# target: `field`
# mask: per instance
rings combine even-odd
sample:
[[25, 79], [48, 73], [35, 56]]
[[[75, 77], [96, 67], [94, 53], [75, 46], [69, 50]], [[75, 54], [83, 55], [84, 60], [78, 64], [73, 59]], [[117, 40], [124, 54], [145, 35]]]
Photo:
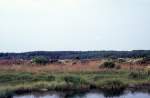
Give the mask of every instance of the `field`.
[[69, 59], [71, 60], [60, 60], [55, 62], [42, 65], [43, 64], [34, 64], [30, 62], [32, 61], [27, 61], [19, 60], [21, 61], [11, 60], [1, 60], [0, 63], [0, 94], [1, 98], [6, 98], [16, 93], [20, 93], [30, 91], [37, 91], [58, 90], [76, 90], [81, 89], [79, 90], [98, 89], [115, 89], [136, 88], [144, 88], [144, 89], [150, 86], [149, 81], [150, 83], [149, 62], [141, 62], [141, 59], [126, 59], [125, 61], [119, 60], [111, 60], [116, 63], [114, 64], [117, 65], [113, 68], [104, 68], [99, 66], [105, 62], [109, 60], [103, 59], [99, 59], [77, 60], [73, 60]]
[[[49, 72], [51, 73], [56, 72], [97, 72], [105, 70], [104, 68], [99, 68], [99, 66], [104, 62], [108, 60], [104, 59], [100, 59], [96, 60], [96, 59], [94, 60], [90, 59], [88, 60], [60, 60], [53, 63], [49, 63], [45, 65], [37, 64], [33, 64], [29, 61], [18, 61], [14, 60], [16, 61], [10, 60], [0, 60], [0, 70], [5, 71], [9, 71], [26, 72], [38, 73]], [[135, 60], [130, 59], [130, 61], [126, 62], [113, 61], [117, 63], [115, 64], [119, 66], [123, 69], [142, 69], [146, 67], [144, 66], [149, 66], [149, 62], [147, 63], [142, 63], [142, 64], [139, 62]]]

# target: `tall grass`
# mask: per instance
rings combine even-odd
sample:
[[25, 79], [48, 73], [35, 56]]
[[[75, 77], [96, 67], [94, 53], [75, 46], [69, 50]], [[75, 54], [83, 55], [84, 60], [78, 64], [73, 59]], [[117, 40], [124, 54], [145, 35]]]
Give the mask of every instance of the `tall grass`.
[[106, 71], [96, 72], [86, 72], [70, 73], [72, 72], [66, 73], [68, 72], [60, 73], [51, 73], [47, 72], [38, 74], [37, 73], [21, 72], [0, 72], [0, 96], [3, 96], [0, 98], [6, 98], [4, 97], [6, 94], [6, 97], [15, 94], [16, 92], [33, 91], [44, 90], [42, 89], [49, 90], [74, 90], [89, 89], [93, 88], [102, 89], [122, 89], [126, 87], [128, 85], [132, 83], [137, 83], [135, 84], [142, 83], [147, 83], [150, 79], [149, 75], [144, 72], [138, 72], [138, 73], [128, 70], [104, 70]]
[[139, 80], [144, 79], [149, 79], [150, 77], [149, 73], [144, 71], [131, 71], [128, 76], [130, 79], [141, 79]]

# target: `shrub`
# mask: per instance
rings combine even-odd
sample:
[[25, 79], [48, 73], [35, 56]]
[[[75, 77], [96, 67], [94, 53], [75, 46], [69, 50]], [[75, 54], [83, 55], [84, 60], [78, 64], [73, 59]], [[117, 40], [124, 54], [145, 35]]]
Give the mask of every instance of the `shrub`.
[[100, 67], [107, 68], [114, 68], [116, 66], [114, 62], [108, 61], [106, 62], [105, 62], [101, 65], [100, 66]]
[[31, 73], [19, 73], [14, 76], [16, 78], [13, 80], [20, 81], [31, 81], [33, 76]]
[[102, 85], [102, 88], [105, 89], [121, 89], [125, 88], [126, 85], [121, 81], [116, 79], [112, 79], [114, 80], [105, 80]]
[[32, 63], [41, 64], [47, 64], [49, 61], [49, 59], [45, 57], [41, 56], [37, 57], [35, 57], [32, 59]]
[[64, 79], [66, 82], [67, 83], [80, 84], [85, 83], [84, 79], [82, 79], [82, 78], [78, 76], [72, 76], [74, 75], [70, 76], [64, 76]]
[[143, 71], [133, 71], [129, 73], [128, 77], [131, 79], [144, 79], [148, 77], [148, 73], [147, 73]]

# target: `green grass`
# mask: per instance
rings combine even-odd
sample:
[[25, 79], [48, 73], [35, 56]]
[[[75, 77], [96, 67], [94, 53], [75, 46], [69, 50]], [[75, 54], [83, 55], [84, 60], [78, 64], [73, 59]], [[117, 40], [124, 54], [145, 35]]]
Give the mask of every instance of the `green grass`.
[[[100, 89], [120, 89], [125, 88], [130, 84], [138, 84], [147, 83], [150, 81], [150, 77], [149, 75], [143, 76], [145, 78], [135, 78], [133, 77], [138, 77], [137, 74], [126, 70], [107, 70], [109, 71], [95, 72], [90, 72], [66, 73], [51, 73], [47, 72], [39, 74], [24, 72], [16, 72], [12, 71], [8, 72], [2, 71], [0, 73], [0, 98], [6, 98], [16, 93], [16, 92], [33, 91], [39, 91], [43, 89], [52, 90], [78, 90], [95, 88]], [[140, 77], [143, 77], [141, 76], [146, 74], [140, 74]]]

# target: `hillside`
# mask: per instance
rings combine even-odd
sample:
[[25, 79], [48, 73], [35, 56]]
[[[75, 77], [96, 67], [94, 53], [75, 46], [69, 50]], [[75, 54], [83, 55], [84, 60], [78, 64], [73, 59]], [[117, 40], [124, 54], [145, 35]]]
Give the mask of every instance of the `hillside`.
[[146, 57], [150, 57], [150, 50], [134, 50], [132, 51], [35, 51], [31, 52], [17, 53], [0, 53], [0, 59], [21, 59], [28, 60], [36, 56], [44, 56], [50, 59], [92, 59], [109, 58], [133, 58]]

